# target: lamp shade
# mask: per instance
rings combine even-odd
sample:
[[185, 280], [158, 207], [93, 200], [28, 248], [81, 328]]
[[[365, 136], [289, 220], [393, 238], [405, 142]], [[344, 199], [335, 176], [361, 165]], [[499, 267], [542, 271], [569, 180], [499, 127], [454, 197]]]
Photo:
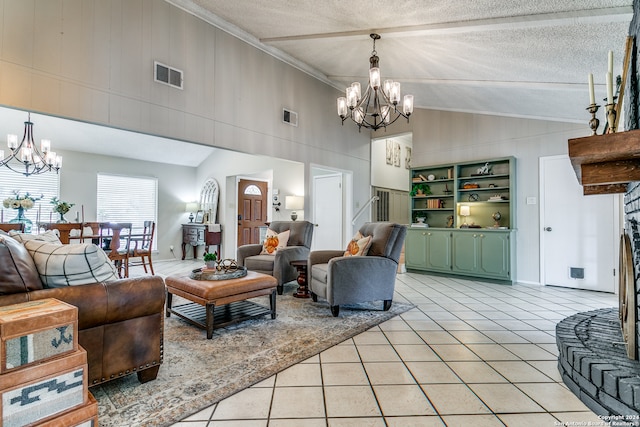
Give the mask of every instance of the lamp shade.
[[199, 206], [198, 202], [188, 202], [187, 204], [186, 202], [185, 212], [193, 212], [197, 211]]
[[463, 216], [470, 216], [470, 207], [466, 205], [462, 205], [461, 207], [460, 205], [460, 215]]
[[286, 196], [285, 199], [285, 208], [289, 210], [299, 210], [303, 209], [304, 205], [304, 197], [300, 196]]

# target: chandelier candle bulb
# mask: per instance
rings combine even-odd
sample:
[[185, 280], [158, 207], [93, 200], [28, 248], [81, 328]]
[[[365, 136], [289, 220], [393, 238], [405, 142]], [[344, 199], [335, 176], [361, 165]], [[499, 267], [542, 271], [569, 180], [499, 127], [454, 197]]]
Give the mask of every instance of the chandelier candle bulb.
[[413, 103], [414, 99], [413, 95], [405, 95], [404, 98], [403, 106], [403, 110], [404, 114], [408, 116], [412, 114], [413, 112]]
[[16, 149], [18, 145], [17, 138], [18, 138], [17, 135], [13, 134], [8, 134], [7, 136], [7, 140], [8, 146], [11, 150], [15, 150]]
[[51, 148], [51, 141], [46, 139], [42, 139], [41, 142], [41, 151], [45, 154], [49, 152]]
[[594, 87], [593, 74], [589, 72], [588, 78], [589, 94], [590, 104], [595, 104], [595, 96]]
[[378, 67], [373, 67], [369, 69], [370, 80], [370, 84], [373, 89], [378, 89], [380, 86], [381, 77], [380, 75], [380, 71]]

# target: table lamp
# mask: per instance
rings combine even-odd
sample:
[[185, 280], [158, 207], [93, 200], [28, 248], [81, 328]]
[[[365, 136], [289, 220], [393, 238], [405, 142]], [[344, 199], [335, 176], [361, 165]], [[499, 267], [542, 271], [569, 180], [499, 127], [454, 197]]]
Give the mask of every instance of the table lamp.
[[300, 196], [285, 196], [285, 209], [292, 210], [291, 215], [292, 221], [296, 221], [298, 216], [296, 210], [301, 210], [304, 206], [304, 197]]
[[461, 206], [460, 207], [460, 216], [462, 216], [464, 217], [464, 221], [462, 225], [459, 227], [463, 228], [467, 228], [469, 226], [468, 225], [466, 221], [468, 216], [470, 216], [470, 207], [467, 205], [463, 205]]
[[196, 202], [187, 202], [186, 205], [185, 212], [189, 212], [189, 222], [192, 223], [194, 218], [194, 214], [193, 212], [198, 210], [198, 203]]

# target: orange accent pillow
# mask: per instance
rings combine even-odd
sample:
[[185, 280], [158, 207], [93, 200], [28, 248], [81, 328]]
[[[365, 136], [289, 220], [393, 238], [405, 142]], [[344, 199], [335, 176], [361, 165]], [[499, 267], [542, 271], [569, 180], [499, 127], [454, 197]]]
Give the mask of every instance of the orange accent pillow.
[[343, 256], [366, 256], [371, 245], [372, 240], [372, 236], [368, 236], [364, 237], [359, 231], [352, 239], [349, 243], [345, 252]]
[[266, 233], [265, 239], [263, 243], [261, 254], [271, 255], [275, 255], [278, 250], [283, 248], [287, 246], [288, 238], [289, 240], [290, 230], [287, 230], [281, 233], [277, 233], [269, 228]]

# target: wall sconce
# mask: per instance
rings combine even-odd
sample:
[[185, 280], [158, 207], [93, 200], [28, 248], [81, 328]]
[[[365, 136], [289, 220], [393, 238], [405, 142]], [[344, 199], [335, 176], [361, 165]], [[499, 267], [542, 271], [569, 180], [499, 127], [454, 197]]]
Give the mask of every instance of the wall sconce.
[[198, 210], [199, 205], [198, 202], [188, 202], [187, 204], [186, 202], [185, 212], [189, 212], [190, 213], [189, 218], [189, 222], [192, 223], [194, 218], [194, 212]]
[[470, 206], [466, 205], [461, 205], [459, 210], [460, 216], [464, 216], [464, 222], [460, 226], [460, 228], [467, 228], [469, 227], [466, 221], [467, 221], [467, 217], [470, 216]]
[[304, 197], [300, 196], [285, 196], [285, 208], [288, 210], [292, 210], [291, 215], [291, 220], [296, 221], [298, 216], [296, 210], [301, 210], [304, 206]]

